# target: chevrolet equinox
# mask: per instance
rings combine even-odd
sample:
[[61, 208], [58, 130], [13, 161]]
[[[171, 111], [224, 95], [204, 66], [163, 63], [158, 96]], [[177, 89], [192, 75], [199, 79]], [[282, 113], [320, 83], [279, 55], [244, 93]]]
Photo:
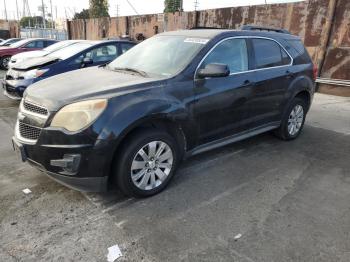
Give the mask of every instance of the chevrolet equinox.
[[247, 26], [242, 30], [197, 29], [163, 33], [150, 38], [126, 52], [109, 64], [60, 74], [33, 84], [25, 92], [20, 105], [14, 136], [12, 140], [15, 150], [23, 161], [27, 161], [57, 181], [74, 189], [85, 191], [104, 191], [114, 184], [126, 195], [140, 197], [151, 196], [163, 190], [172, 178], [181, 160], [190, 156], [271, 130], [282, 140], [293, 140], [300, 134], [313, 97], [316, 70], [299, 37], [291, 35], [287, 31]]

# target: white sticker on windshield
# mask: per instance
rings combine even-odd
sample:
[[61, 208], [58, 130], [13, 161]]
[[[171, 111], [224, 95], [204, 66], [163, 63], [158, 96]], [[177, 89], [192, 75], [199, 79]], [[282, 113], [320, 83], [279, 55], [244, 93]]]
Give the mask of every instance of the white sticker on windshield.
[[187, 38], [183, 41], [189, 43], [194, 43], [203, 44], [203, 45], [207, 43], [209, 40], [210, 39], [195, 38]]

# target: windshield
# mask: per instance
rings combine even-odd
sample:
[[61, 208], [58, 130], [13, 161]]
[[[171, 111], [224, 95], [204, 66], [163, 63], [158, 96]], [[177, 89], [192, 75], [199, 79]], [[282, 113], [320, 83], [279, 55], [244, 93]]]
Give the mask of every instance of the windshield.
[[64, 47], [75, 43], [76, 42], [66, 41], [60, 41], [62, 42], [58, 42], [51, 45], [43, 49], [44, 50], [48, 52], [53, 52], [60, 49]]
[[159, 75], [167, 77], [175, 75], [185, 68], [199, 51], [206, 43], [209, 39], [191, 38], [183, 36], [155, 36], [137, 45], [110, 63], [108, 67], [112, 70], [127, 68], [142, 71], [149, 75]]
[[54, 57], [58, 58], [62, 60], [66, 59], [92, 46], [92, 44], [88, 43], [78, 43], [64, 47], [49, 54], [50, 57]]
[[21, 46], [26, 43], [30, 41], [31, 40], [25, 39], [23, 40], [21, 40], [10, 45], [10, 47], [16, 48]]

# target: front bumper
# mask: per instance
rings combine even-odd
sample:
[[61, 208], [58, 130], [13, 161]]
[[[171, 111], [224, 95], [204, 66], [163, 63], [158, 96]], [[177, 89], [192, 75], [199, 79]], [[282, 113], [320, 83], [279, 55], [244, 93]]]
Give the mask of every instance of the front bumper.
[[[66, 186], [76, 190], [90, 192], [102, 192], [108, 190], [108, 181], [109, 167], [110, 163], [108, 157], [108, 143], [97, 143], [99, 146], [84, 144], [77, 145], [47, 144], [38, 143], [29, 145], [15, 136], [12, 139], [14, 147], [19, 151], [20, 159], [27, 162], [36, 168], [43, 172], [56, 181]], [[67, 159], [66, 154], [71, 155], [79, 156], [79, 161], [73, 169], [68, 169], [63, 165], [57, 165], [57, 161]]]
[[33, 83], [34, 83], [34, 79], [14, 80], [8, 80], [4, 79], [3, 81], [2, 79], [2, 86], [4, 90], [4, 95], [14, 100], [19, 100], [21, 99], [26, 88]]

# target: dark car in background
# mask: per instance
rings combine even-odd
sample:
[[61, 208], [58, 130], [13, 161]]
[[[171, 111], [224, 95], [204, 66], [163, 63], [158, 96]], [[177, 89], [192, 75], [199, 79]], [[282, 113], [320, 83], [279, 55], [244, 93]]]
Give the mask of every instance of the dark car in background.
[[19, 38], [9, 38], [11, 39], [4, 40], [0, 43], [0, 47], [10, 46], [10, 45], [15, 43], [23, 39]]
[[159, 34], [146, 40], [105, 66], [84, 69], [62, 74], [34, 84], [26, 90], [21, 103], [13, 140], [14, 147], [21, 157], [57, 181], [76, 189], [88, 191], [105, 191], [112, 182], [126, 195], [142, 197], [153, 195], [164, 189], [173, 176], [181, 159], [272, 130], [282, 140], [292, 140], [298, 137], [302, 130], [306, 116], [313, 99], [316, 70], [300, 38], [280, 30], [269, 32], [258, 30], [186, 30]]
[[14, 43], [9, 46], [1, 48], [0, 49], [0, 69], [8, 69], [8, 64], [10, 60], [11, 56], [12, 56], [19, 53], [42, 49], [51, 45], [57, 42], [56, 40], [45, 39], [37, 38], [32, 38], [30, 39], [24, 39]]
[[16, 64], [15, 66], [8, 70], [3, 81], [4, 94], [11, 99], [21, 99], [23, 92], [29, 85], [55, 75], [74, 70], [87, 67], [96, 66], [108, 63], [135, 45], [135, 42], [125, 41], [89, 41], [85, 40], [63, 48], [43, 56], [32, 58]]

